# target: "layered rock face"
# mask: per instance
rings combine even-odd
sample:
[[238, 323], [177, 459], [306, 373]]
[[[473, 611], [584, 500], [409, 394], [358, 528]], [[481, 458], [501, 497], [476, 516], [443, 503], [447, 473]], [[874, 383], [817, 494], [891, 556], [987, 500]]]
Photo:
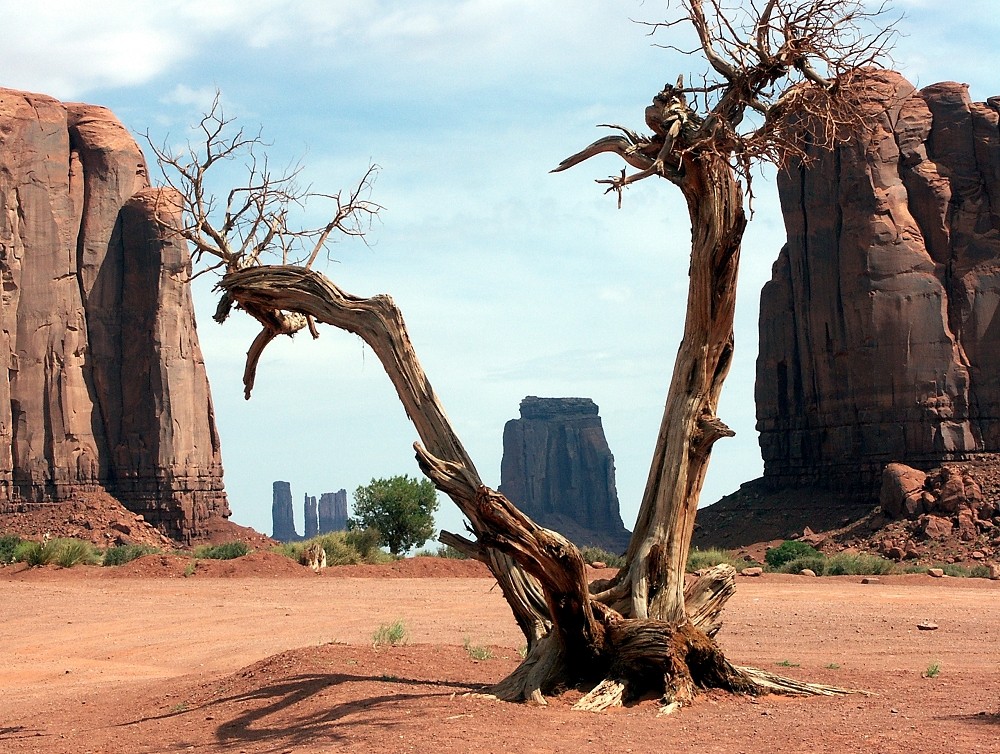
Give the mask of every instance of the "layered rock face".
[[347, 493], [344, 488], [336, 492], [324, 493], [320, 496], [319, 505], [319, 532], [324, 533], [335, 531], [341, 531], [347, 529]]
[[606, 440], [597, 405], [588, 398], [543, 398], [528, 396], [520, 404], [520, 419], [509, 420], [504, 429], [500, 492], [539, 524], [557, 530], [579, 545], [592, 545], [619, 552], [627, 547], [629, 535], [622, 522], [615, 483], [614, 459]]
[[971, 103], [966, 85], [942, 82], [919, 91], [895, 73], [873, 74], [878, 97], [891, 103], [888, 111], [871, 119], [871, 144], [859, 139], [830, 153], [816, 152], [811, 168], [779, 172], [779, 191], [788, 237], [761, 296], [760, 341], [756, 388], [758, 426], [766, 478], [779, 485], [815, 483], [878, 494], [882, 468], [894, 460], [927, 469], [944, 461], [1000, 449], [1000, 167], [999, 97], [984, 103]]
[[164, 236], [153, 219], [154, 208], [171, 213], [171, 196], [148, 187], [144, 157], [133, 139], [108, 110], [90, 105], [64, 104], [46, 96], [0, 89], [0, 357], [9, 365], [0, 375], [0, 505], [64, 500], [82, 492], [104, 489], [173, 538], [186, 541], [201, 534], [209, 517], [230, 515], [222, 480], [221, 453], [207, 377], [197, 337], [188, 282], [190, 262], [185, 243]]

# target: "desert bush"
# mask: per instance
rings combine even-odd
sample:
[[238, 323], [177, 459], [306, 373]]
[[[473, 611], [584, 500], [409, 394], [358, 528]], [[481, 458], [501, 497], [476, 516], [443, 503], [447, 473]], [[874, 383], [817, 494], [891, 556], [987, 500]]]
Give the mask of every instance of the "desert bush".
[[0, 564], [7, 564], [15, 561], [14, 555], [18, 545], [23, 541], [20, 536], [13, 534], [5, 534], [0, 537]]
[[13, 555], [13, 560], [17, 562], [23, 562], [30, 566], [35, 566], [46, 565], [53, 561], [54, 554], [53, 550], [49, 547], [47, 542], [42, 542], [27, 540], [23, 540], [16, 545]]
[[139, 544], [131, 544], [111, 547], [105, 551], [102, 560], [102, 565], [107, 566], [118, 566], [123, 565], [145, 555], [159, 553], [160, 549], [154, 546]]
[[898, 571], [897, 563], [876, 555], [860, 553], [845, 553], [841, 552], [826, 558], [825, 575], [884, 575], [893, 573]]
[[820, 554], [815, 548], [805, 542], [795, 541], [785, 541], [779, 547], [766, 549], [765, 557], [766, 563], [773, 569], [778, 570], [787, 563], [797, 558], [809, 556], [816, 556]]
[[100, 562], [101, 555], [97, 547], [89, 542], [77, 539], [56, 539], [46, 544], [54, 550], [52, 562], [64, 568], [68, 568], [78, 565], [94, 565]]
[[238, 558], [246, 555], [250, 553], [251, 549], [247, 543], [240, 541], [233, 541], [215, 545], [206, 545], [196, 548], [193, 554], [195, 558], [225, 560]]
[[585, 546], [579, 549], [585, 563], [604, 562], [609, 568], [621, 568], [625, 563], [624, 557], [595, 546]]
[[717, 549], [700, 550], [696, 548], [690, 551], [686, 568], [688, 572], [692, 572], [722, 564], [730, 565], [738, 571], [742, 569], [756, 564], [744, 558], [737, 557], [733, 552]]
[[377, 647], [382, 646], [397, 646], [405, 644], [407, 639], [407, 632], [403, 621], [400, 619], [391, 624], [384, 624], [379, 627], [373, 635], [373, 646]]
[[798, 574], [804, 569], [810, 569], [817, 575], [825, 575], [827, 564], [827, 558], [821, 554], [813, 556], [805, 556], [799, 557], [785, 563], [779, 570], [783, 573], [789, 573]]
[[315, 543], [319, 543], [326, 553], [328, 566], [343, 565], [351, 565], [363, 563], [375, 564], [393, 561], [393, 556], [380, 549], [378, 545], [379, 538], [377, 532], [372, 535], [362, 528], [347, 532], [343, 531], [330, 532], [304, 541], [283, 543], [275, 547], [272, 551], [300, 562], [302, 552]]
[[370, 563], [374, 557], [374, 562], [385, 562], [385, 559], [380, 556], [384, 554], [380, 549], [380, 544], [382, 537], [378, 530], [371, 528], [355, 528], [344, 532], [344, 542], [358, 552], [362, 560]]

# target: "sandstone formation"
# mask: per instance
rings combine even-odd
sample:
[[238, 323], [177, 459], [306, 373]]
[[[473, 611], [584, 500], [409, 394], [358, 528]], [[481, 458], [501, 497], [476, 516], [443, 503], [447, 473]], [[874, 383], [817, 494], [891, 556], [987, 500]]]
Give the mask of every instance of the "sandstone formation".
[[543, 398], [528, 396], [520, 404], [520, 419], [509, 420], [504, 428], [500, 491], [539, 524], [557, 530], [579, 545], [593, 545], [620, 553], [628, 546], [629, 534], [622, 522], [615, 483], [614, 459], [606, 440], [597, 405], [588, 398]]
[[133, 139], [107, 109], [83, 104], [63, 104], [47, 96], [0, 89], [0, 342], [0, 357], [9, 365], [0, 378], [0, 505], [9, 509], [23, 502], [63, 501], [82, 493], [106, 490], [171, 537], [185, 542], [201, 534], [208, 519], [230, 515], [222, 482], [221, 456], [209, 387], [196, 332], [188, 282], [190, 262], [184, 242], [164, 236], [151, 216], [155, 207], [170, 213], [170, 196], [148, 187], [144, 157]]
[[322, 493], [319, 502], [319, 532], [324, 533], [335, 531], [341, 531], [347, 529], [347, 493], [344, 488], [336, 492]]
[[306, 494], [304, 501], [304, 535], [306, 539], [310, 539], [316, 536], [319, 532], [318, 509], [316, 497]]
[[284, 542], [295, 541], [301, 539], [295, 530], [293, 504], [290, 483], [286, 481], [274, 481], [273, 485], [272, 500], [272, 539]]
[[[888, 111], [871, 119], [872, 139], [845, 144], [832, 153], [816, 152], [811, 167], [779, 172], [779, 191], [788, 237], [761, 296], [760, 341], [756, 389], [758, 425], [766, 478], [775, 486], [816, 484], [878, 495], [882, 469], [891, 461], [925, 469], [1000, 448], [1000, 136], [998, 129], [999, 98], [973, 103], [964, 84], [942, 82], [918, 91], [896, 73], [873, 74], [878, 98], [891, 103]], [[921, 507], [905, 493], [900, 506]]]

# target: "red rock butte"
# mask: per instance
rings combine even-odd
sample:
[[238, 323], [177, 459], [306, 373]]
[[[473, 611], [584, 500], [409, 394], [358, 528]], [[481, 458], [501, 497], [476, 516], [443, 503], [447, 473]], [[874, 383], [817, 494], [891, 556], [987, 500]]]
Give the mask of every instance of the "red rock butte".
[[766, 479], [776, 486], [815, 484], [878, 494], [882, 469], [892, 461], [925, 468], [1000, 450], [1000, 164], [999, 97], [972, 103], [966, 84], [940, 83], [918, 90], [896, 73], [874, 73], [875, 96], [889, 108], [871, 119], [871, 143], [859, 138], [830, 152], [816, 151], [811, 167], [779, 172], [779, 189], [788, 240], [761, 295], [760, 342], [756, 387], [758, 425]]
[[44, 95], [0, 89], [0, 273], [2, 280], [0, 355], [9, 367], [0, 377], [0, 506], [10, 510], [25, 502], [56, 502], [103, 488], [176, 540], [187, 542], [202, 534], [209, 519], [229, 515], [212, 400], [196, 329], [189, 286], [190, 260], [184, 241], [164, 235], [153, 216], [170, 204], [170, 196], [149, 186], [145, 160], [137, 143], [107, 108], [62, 102]]

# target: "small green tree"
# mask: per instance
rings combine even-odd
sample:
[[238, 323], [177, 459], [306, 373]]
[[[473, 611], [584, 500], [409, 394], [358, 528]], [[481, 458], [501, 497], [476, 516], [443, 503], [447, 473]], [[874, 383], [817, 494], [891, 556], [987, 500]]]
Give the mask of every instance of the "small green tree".
[[381, 544], [387, 547], [394, 556], [413, 547], [421, 546], [434, 535], [434, 513], [438, 507], [437, 493], [432, 482], [427, 479], [420, 480], [403, 475], [389, 478], [374, 479], [367, 485], [358, 487], [354, 494], [354, 517], [348, 521], [348, 529], [373, 529], [379, 531]]

